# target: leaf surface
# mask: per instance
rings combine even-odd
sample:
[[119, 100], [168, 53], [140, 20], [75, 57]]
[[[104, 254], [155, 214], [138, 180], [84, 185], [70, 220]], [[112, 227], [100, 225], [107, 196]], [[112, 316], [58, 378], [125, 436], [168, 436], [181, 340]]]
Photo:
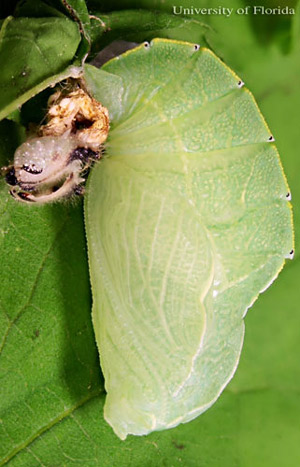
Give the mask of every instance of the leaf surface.
[[77, 24], [66, 18], [16, 18], [8, 17], [3, 24], [0, 33], [0, 61], [6, 65], [2, 70], [0, 78], [0, 120], [6, 116], [33, 96], [44, 89], [70, 76], [78, 76], [79, 72], [75, 67], [65, 70], [72, 61], [80, 40], [80, 35]]
[[[41, 438], [43, 433], [67, 417], [83, 404], [101, 394], [102, 387], [93, 334], [90, 322], [90, 299], [81, 206], [64, 205], [31, 207], [16, 202], [9, 196], [7, 185], [1, 180], [1, 203], [0, 207], [1, 229], [0, 241], [1, 257], [6, 259], [1, 266], [1, 293], [0, 308], [1, 312], [0, 337], [1, 368], [0, 377], [1, 394], [0, 455], [2, 462], [10, 460], [16, 455], [23, 451], [26, 459], [34, 457], [28, 445]], [[1, 156], [11, 153], [21, 140], [17, 125], [3, 120], [0, 125], [1, 139]], [[27, 460], [22, 465], [36, 465]]]
[[85, 1], [83, 0], [49, 0], [45, 2], [43, 1], [36, 2], [35, 0], [24, 0], [23, 2], [18, 4], [14, 15], [21, 17], [33, 17], [37, 18], [52, 17], [61, 17], [66, 19], [66, 16], [74, 21], [79, 27], [81, 35], [81, 40], [78, 48], [76, 52], [76, 57], [80, 64], [85, 59], [90, 47], [90, 18]]

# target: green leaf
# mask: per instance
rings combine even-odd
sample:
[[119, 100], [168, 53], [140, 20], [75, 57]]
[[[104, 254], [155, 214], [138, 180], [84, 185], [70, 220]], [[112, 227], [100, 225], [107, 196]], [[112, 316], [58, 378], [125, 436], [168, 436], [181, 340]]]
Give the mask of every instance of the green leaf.
[[154, 39], [147, 47], [142, 46], [104, 65], [104, 72], [88, 67], [86, 75], [88, 85], [97, 99], [110, 108], [111, 128], [106, 150], [107, 157], [94, 170], [91, 176], [86, 200], [86, 221], [93, 300], [93, 319], [107, 393], [104, 415], [121, 440], [129, 434], [143, 434], [172, 427], [191, 420], [212, 405], [234, 374], [239, 358], [244, 334], [243, 317], [260, 292], [264, 291], [276, 277], [293, 247], [291, 210], [287, 202], [288, 188], [284, 178], [275, 146], [269, 143], [270, 133], [249, 91], [241, 88], [239, 78], [208, 50], [196, 50], [193, 44]]
[[74, 67], [67, 68], [72, 61], [80, 40], [80, 35], [77, 25], [66, 18], [16, 18], [9, 17], [3, 24], [0, 33], [0, 61], [6, 65], [2, 70], [0, 78], [0, 120], [6, 116], [33, 96], [42, 90], [70, 76], [78, 77], [80, 70]]
[[[1, 392], [0, 457], [4, 463], [23, 451], [26, 460], [24, 465], [35, 465], [30, 445], [37, 439], [42, 439], [42, 434], [67, 418], [71, 420], [75, 411], [99, 396], [103, 392], [90, 318], [90, 298], [81, 205], [62, 204], [32, 208], [16, 202], [9, 196], [7, 187], [1, 182], [1, 257], [8, 259], [2, 264], [1, 273], [1, 345]], [[12, 122], [1, 122], [2, 151], [12, 152], [12, 141], [18, 144], [14, 136], [17, 128]]]
[[82, 40], [79, 48], [77, 52], [77, 56], [80, 61], [84, 61], [89, 51], [90, 47], [90, 17], [87, 8], [85, 0], [60, 0], [65, 10], [70, 16], [70, 17], [80, 25], [80, 30], [82, 34]]
[[[64, 10], [68, 13], [73, 20], [81, 22], [80, 23], [80, 24], [86, 33], [88, 33], [90, 28], [90, 19], [88, 11], [85, 0], [59, 0], [59, 3], [63, 6]], [[54, 2], [57, 3], [57, 1]]]
[[78, 58], [80, 64], [85, 59], [90, 47], [90, 17], [84, 0], [48, 0], [47, 2], [32, 0], [26, 0], [18, 5], [15, 12], [15, 16], [26, 17], [35, 17], [39, 18], [48, 17], [64, 17], [66, 15], [79, 25], [80, 31], [82, 35], [81, 41], [76, 52], [77, 60]]
[[61, 18], [66, 16], [64, 9], [58, 9], [59, 5], [59, 2], [54, 2], [54, 5], [49, 4], [49, 2], [45, 2], [42, 0], [38, 2], [34, 0], [25, 0], [18, 4], [14, 12], [14, 17], [28, 17], [33, 18], [33, 17], [37, 18], [46, 17], [59, 17]]

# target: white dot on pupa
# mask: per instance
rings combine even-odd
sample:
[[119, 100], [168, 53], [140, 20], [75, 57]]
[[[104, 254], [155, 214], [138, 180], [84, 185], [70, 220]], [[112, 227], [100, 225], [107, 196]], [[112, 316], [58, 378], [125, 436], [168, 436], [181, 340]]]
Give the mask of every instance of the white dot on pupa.
[[292, 198], [291, 194], [292, 193], [288, 192], [285, 197], [286, 199], [286, 200], [290, 201]]

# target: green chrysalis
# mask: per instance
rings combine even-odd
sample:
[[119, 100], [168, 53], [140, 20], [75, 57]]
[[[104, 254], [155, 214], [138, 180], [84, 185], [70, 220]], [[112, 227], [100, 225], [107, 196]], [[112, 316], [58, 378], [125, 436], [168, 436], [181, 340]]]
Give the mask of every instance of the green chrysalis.
[[243, 343], [244, 327], [243, 317], [260, 292], [266, 289], [277, 276], [293, 247], [292, 216], [289, 201], [289, 191], [280, 163], [274, 140], [250, 92], [244, 88], [241, 80], [210, 51], [188, 43], [157, 39], [108, 62], [101, 70], [86, 65], [85, 77], [88, 89], [110, 112], [111, 128], [104, 158], [93, 170], [89, 180], [85, 208], [90, 270], [93, 296], [93, 321], [107, 393], [104, 415], [118, 436], [124, 440], [128, 434], [141, 435], [175, 426], [195, 418], [214, 403], [235, 372]]

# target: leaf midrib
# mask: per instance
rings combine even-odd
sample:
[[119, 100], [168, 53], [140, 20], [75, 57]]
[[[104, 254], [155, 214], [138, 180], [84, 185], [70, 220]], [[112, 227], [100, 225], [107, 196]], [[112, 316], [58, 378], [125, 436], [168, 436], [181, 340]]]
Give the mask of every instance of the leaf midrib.
[[61, 413], [56, 417], [37, 431], [26, 440], [18, 445], [2, 460], [0, 465], [4, 465], [8, 462], [21, 451], [26, 448], [31, 444], [39, 437], [46, 432], [52, 428], [58, 423], [70, 416], [78, 409], [93, 399], [98, 397], [105, 392], [103, 388], [98, 388], [95, 390], [86, 397], [81, 400], [68, 409]]

